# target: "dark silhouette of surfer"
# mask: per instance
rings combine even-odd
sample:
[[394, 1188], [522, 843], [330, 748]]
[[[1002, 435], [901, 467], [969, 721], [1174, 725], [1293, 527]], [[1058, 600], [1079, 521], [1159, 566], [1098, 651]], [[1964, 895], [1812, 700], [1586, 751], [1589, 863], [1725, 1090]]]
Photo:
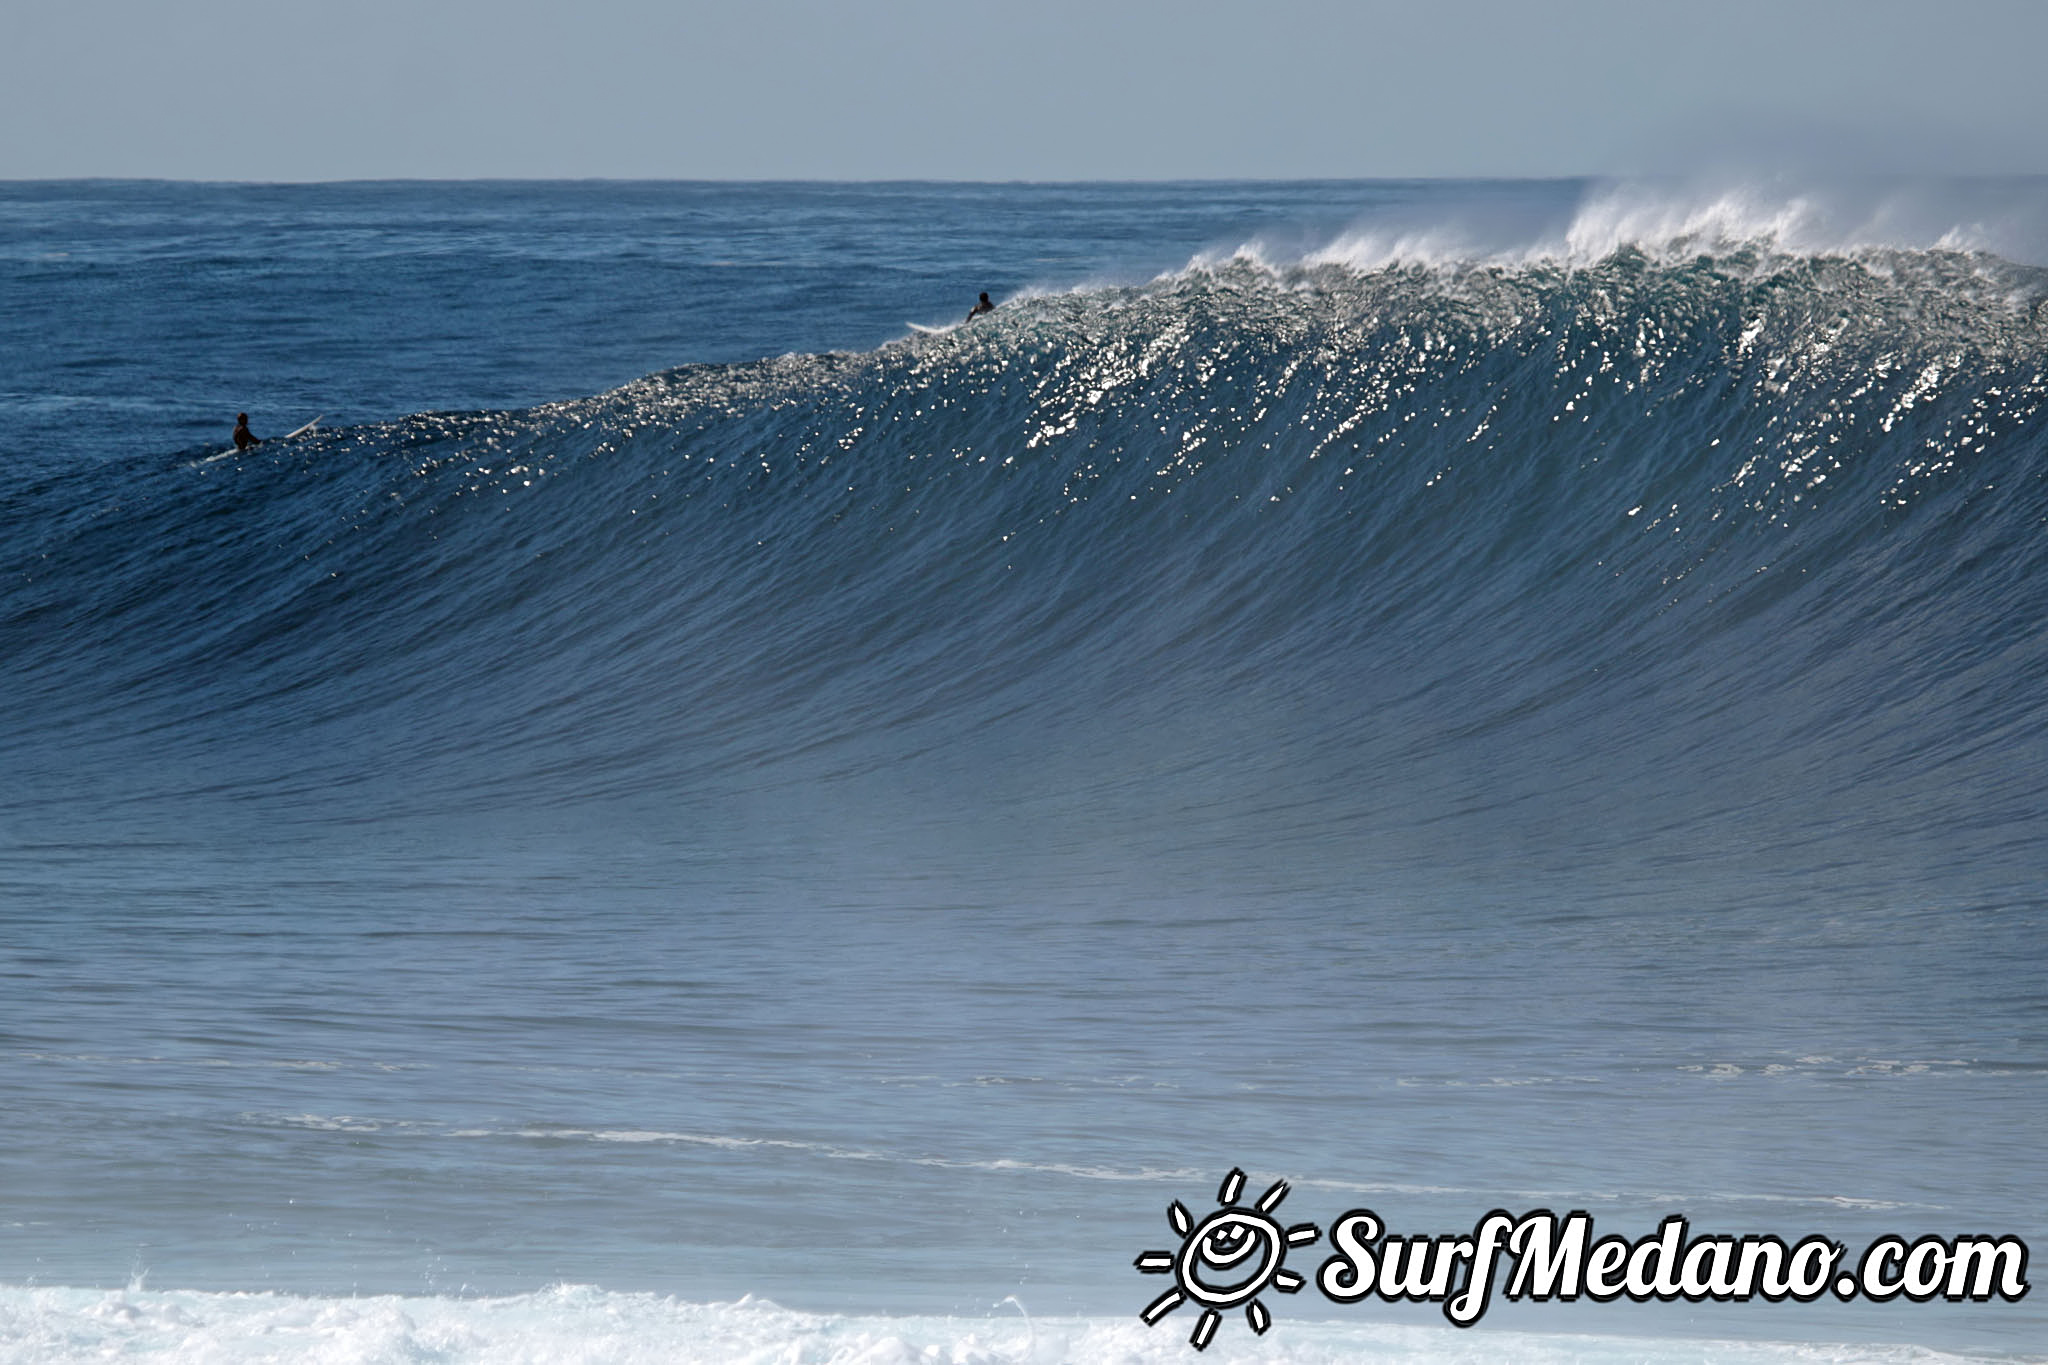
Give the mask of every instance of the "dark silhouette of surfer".
[[994, 311], [995, 306], [991, 301], [987, 292], [983, 291], [979, 296], [979, 302], [972, 308], [965, 321], [970, 322], [980, 315]]
[[237, 451], [244, 451], [260, 443], [253, 435], [248, 426], [249, 418], [247, 413], [239, 413], [237, 419], [237, 424], [233, 433], [233, 441]]

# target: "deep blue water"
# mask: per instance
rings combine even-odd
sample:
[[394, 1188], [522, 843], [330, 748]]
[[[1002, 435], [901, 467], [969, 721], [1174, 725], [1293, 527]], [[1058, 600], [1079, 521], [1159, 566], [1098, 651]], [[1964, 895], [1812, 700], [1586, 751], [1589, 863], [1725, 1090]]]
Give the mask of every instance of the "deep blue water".
[[[409, 1295], [496, 1342], [473, 1298], [587, 1284], [615, 1319], [645, 1290], [696, 1305], [756, 1294], [796, 1310], [1008, 1321], [1013, 1308], [1091, 1321], [1048, 1355], [1141, 1349], [1184, 1359], [1187, 1322], [1136, 1326], [1156, 1288], [1130, 1265], [1233, 1166], [1295, 1183], [1286, 1212], [1321, 1224], [1365, 1204], [1405, 1232], [1468, 1230], [1488, 1209], [1579, 1208], [1633, 1238], [1674, 1212], [1722, 1233], [2048, 1236], [2048, 992], [2043, 992], [2048, 678], [2048, 221], [2037, 181], [1765, 195], [1570, 184], [0, 186], [0, 1332], [23, 1359], [70, 1359], [114, 1328], [93, 1288], [290, 1292], [331, 1314], [350, 1295]], [[1487, 1321], [1531, 1359], [1554, 1332], [2038, 1350], [2048, 1325], [2034, 1296], [2019, 1304], [1499, 1305]], [[1275, 1358], [1395, 1352], [1372, 1324], [1441, 1322], [1436, 1309], [1337, 1308], [1306, 1294], [1276, 1307]], [[243, 1357], [195, 1321], [235, 1300], [139, 1298], [122, 1349]], [[540, 1297], [484, 1356], [538, 1352], [591, 1304]], [[721, 1316], [719, 1359], [790, 1344], [811, 1329]], [[350, 1319], [370, 1359], [456, 1351], [365, 1318]], [[223, 457], [236, 410], [267, 436], [322, 415], [312, 434]], [[654, 1359], [700, 1329], [665, 1317], [626, 1334]], [[1479, 1348], [1444, 1329], [1399, 1346], [1425, 1359]]]

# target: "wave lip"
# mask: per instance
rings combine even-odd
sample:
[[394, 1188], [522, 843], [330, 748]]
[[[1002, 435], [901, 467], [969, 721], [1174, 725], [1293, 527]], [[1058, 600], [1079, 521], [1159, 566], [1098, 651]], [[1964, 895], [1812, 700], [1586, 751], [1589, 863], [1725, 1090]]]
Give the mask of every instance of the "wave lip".
[[[1720, 179], [1594, 181], [1547, 215], [1533, 216], [1523, 204], [1508, 212], [1484, 203], [1432, 205], [1427, 216], [1384, 210], [1306, 251], [1284, 252], [1256, 240], [1238, 249], [1242, 258], [1267, 265], [1338, 266], [1353, 268], [1552, 265], [1586, 267], [1628, 250], [1667, 262], [1759, 250], [1788, 257], [1934, 251], [1982, 254], [2025, 265], [2048, 265], [2048, 178], [1953, 181]], [[1197, 257], [1197, 264], [1214, 265], [1229, 253]]]

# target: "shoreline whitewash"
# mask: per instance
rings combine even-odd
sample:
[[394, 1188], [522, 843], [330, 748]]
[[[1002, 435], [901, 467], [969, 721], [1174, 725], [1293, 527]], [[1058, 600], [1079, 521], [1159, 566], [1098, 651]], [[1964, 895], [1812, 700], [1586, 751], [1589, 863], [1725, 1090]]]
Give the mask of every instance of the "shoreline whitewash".
[[1150, 1330], [1131, 1317], [1074, 1318], [1028, 1314], [1016, 1304], [993, 1304], [977, 1316], [913, 1317], [799, 1314], [764, 1300], [696, 1304], [659, 1295], [610, 1293], [586, 1286], [562, 1286], [506, 1298], [430, 1298], [377, 1295], [339, 1298], [130, 1289], [113, 1291], [0, 1286], [0, 1356], [13, 1365], [94, 1365], [111, 1357], [153, 1365], [241, 1365], [289, 1361], [320, 1365], [398, 1365], [427, 1358], [448, 1365], [720, 1365], [770, 1359], [789, 1365], [1068, 1365], [1113, 1360], [1135, 1365], [1345, 1365], [1363, 1358], [1399, 1365], [1611, 1365], [1670, 1359], [1698, 1365], [1966, 1365], [2042, 1361], [2041, 1355], [1943, 1353], [1909, 1346], [1544, 1333], [1291, 1318], [1264, 1338], [1226, 1333], [1198, 1356], [1177, 1333]]

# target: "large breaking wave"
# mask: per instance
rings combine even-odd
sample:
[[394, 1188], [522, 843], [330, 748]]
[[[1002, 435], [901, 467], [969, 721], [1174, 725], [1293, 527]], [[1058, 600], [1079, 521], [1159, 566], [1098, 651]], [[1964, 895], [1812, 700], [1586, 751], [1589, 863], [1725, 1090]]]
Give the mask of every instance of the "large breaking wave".
[[1025, 296], [973, 326], [874, 350], [671, 370], [598, 397], [522, 411], [435, 414], [329, 432], [226, 460], [198, 450], [44, 476], [1, 508], [0, 647], [11, 691], [0, 734], [25, 782], [6, 800], [17, 817], [95, 802], [247, 801], [329, 817], [696, 801], [846, 782], [931, 811], [979, 800], [1074, 826], [1188, 843], [1223, 834], [1489, 844], [1509, 858], [1652, 847], [1676, 857], [1737, 844], [1759, 858], [1821, 832], [1939, 862], [2010, 862], [2040, 822], [2026, 775], [2043, 759], [2048, 272], [1953, 248], [1792, 250], [1784, 233], [1733, 241], [1726, 218], [1686, 218], [1644, 246], [1624, 212], [1565, 252], [1463, 255], [1357, 238], [1278, 265], [1249, 250], [1140, 285]]

